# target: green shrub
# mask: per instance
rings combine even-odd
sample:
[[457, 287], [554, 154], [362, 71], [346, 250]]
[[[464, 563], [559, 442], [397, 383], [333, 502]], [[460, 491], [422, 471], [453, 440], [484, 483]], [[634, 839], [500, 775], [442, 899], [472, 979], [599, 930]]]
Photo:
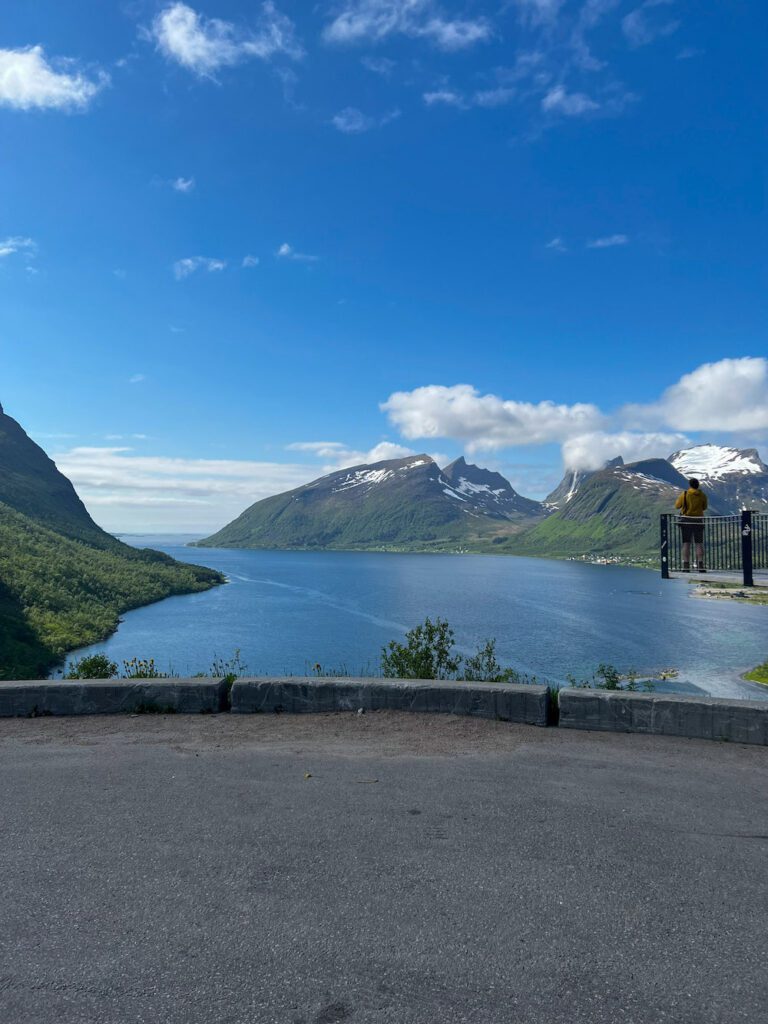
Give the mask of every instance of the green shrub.
[[618, 690], [622, 689], [621, 682], [621, 676], [617, 668], [610, 664], [600, 663], [595, 673], [596, 679], [598, 680], [595, 684], [596, 688], [608, 690]]
[[118, 671], [118, 665], [109, 659], [105, 654], [101, 653], [83, 657], [71, 663], [67, 671], [63, 676], [63, 679], [73, 680], [78, 679], [109, 679], [115, 677]]
[[447, 622], [438, 618], [433, 622], [428, 617], [424, 623], [407, 631], [405, 645], [392, 640], [382, 651], [381, 660], [382, 675], [387, 678], [418, 679], [446, 679], [455, 678], [462, 658], [452, 653], [454, 646], [454, 632]]
[[419, 679], [451, 679], [470, 682], [522, 682], [529, 683], [537, 681], [520, 674], [511, 668], [501, 666], [496, 655], [496, 639], [490, 639], [471, 656], [464, 658], [455, 652], [454, 632], [446, 621], [437, 618], [434, 622], [428, 617], [423, 624], [415, 627], [406, 633], [406, 643], [392, 641], [382, 650], [381, 663], [381, 674], [386, 678]]
[[522, 677], [513, 668], [503, 668], [497, 660], [495, 651], [496, 645], [496, 639], [489, 639], [473, 656], [466, 658], [460, 676], [463, 681], [476, 682], [520, 682]]

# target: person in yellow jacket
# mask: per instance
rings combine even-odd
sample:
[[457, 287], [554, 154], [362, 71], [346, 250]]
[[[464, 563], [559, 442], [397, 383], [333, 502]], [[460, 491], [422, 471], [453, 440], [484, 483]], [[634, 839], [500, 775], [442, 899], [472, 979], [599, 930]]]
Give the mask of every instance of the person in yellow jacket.
[[700, 489], [699, 482], [695, 477], [688, 480], [689, 487], [677, 499], [675, 508], [681, 510], [680, 525], [682, 541], [683, 572], [690, 572], [690, 555], [691, 541], [695, 542], [695, 547], [698, 572], [705, 572], [704, 561], [704, 518], [708, 505], [707, 496]]

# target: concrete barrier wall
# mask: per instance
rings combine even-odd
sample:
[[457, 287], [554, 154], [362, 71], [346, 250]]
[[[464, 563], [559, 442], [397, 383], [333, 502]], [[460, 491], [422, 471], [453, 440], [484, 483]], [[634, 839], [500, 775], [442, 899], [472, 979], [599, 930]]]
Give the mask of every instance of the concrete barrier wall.
[[547, 724], [549, 699], [546, 687], [530, 685], [352, 678], [262, 678], [236, 680], [231, 691], [231, 710], [236, 713], [272, 712], [305, 713], [359, 709], [370, 710], [387, 709], [467, 715], [543, 726]]
[[[223, 680], [199, 679], [44, 681], [0, 682], [0, 717], [168, 712], [189, 714], [228, 711], [241, 714], [264, 712], [307, 713], [385, 709], [465, 715], [543, 726], [549, 723], [550, 698], [546, 687], [509, 684], [352, 678], [239, 678], [230, 689]], [[768, 702], [565, 688], [559, 694], [559, 725], [564, 728], [604, 731], [623, 731], [768, 745]]]
[[94, 680], [72, 681], [30, 681], [0, 682], [0, 717], [26, 717], [38, 715], [78, 715], [146, 712], [205, 713], [213, 713], [228, 709], [228, 686], [219, 679], [175, 679], [108, 681]]
[[719, 699], [715, 698], [631, 693], [582, 689], [563, 689], [559, 693], [561, 727], [588, 730], [633, 732], [768, 745], [768, 702]]

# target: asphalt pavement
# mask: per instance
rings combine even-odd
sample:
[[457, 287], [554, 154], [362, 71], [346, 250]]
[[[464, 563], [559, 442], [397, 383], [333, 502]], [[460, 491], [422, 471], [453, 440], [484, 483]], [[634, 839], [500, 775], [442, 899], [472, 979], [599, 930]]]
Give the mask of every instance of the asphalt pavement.
[[0, 1024], [567, 1024], [768, 1022], [768, 749], [652, 736], [583, 733], [441, 716], [379, 713], [306, 716], [124, 716], [0, 721]]

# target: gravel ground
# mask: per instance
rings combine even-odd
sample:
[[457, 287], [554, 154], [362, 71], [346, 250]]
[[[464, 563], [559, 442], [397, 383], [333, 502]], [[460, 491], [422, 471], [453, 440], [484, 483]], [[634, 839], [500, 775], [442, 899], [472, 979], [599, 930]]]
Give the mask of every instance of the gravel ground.
[[768, 751], [762, 748], [644, 736], [566, 732], [462, 718], [380, 712], [307, 716], [154, 716], [0, 720], [0, 852], [4, 882], [0, 896], [0, 1024], [333, 1024], [344, 1021], [363, 1024], [546, 1024], [768, 1022], [767, 939]]

